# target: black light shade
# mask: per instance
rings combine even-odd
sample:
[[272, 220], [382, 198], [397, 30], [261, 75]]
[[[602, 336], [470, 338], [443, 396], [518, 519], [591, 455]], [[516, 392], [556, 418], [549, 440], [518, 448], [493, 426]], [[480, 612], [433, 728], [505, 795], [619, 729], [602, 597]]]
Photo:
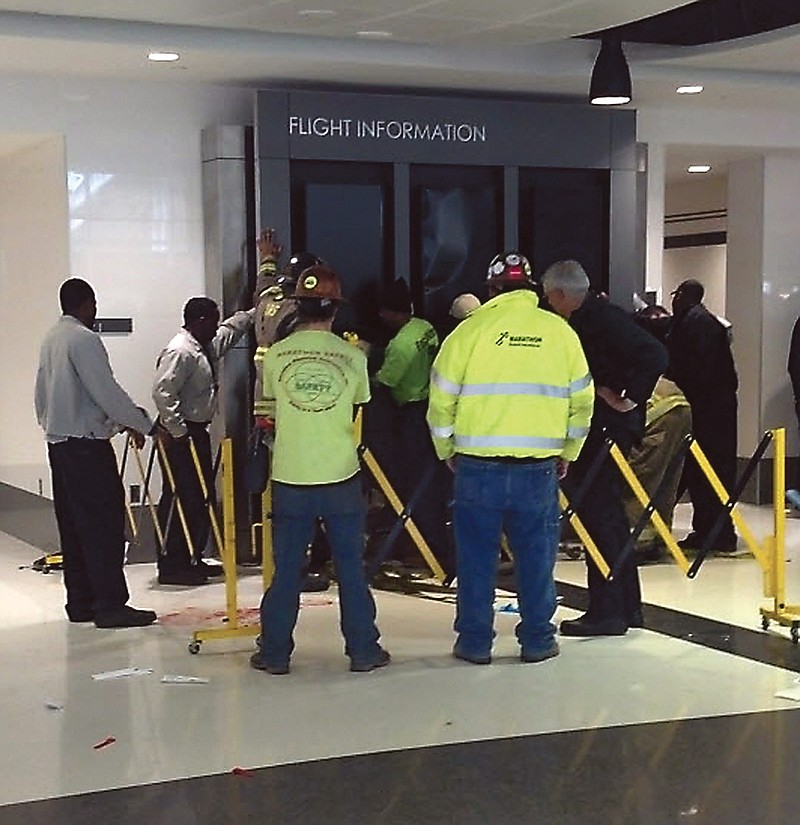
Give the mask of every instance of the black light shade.
[[590, 87], [590, 100], [592, 104], [601, 105], [617, 105], [630, 102], [632, 95], [632, 86], [629, 68], [620, 41], [604, 38], [593, 68]]

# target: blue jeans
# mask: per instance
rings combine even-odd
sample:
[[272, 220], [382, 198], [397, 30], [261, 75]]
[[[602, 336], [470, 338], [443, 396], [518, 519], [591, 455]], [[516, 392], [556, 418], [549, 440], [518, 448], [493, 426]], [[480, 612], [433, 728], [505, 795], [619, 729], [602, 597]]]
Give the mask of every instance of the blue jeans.
[[458, 585], [455, 630], [458, 635], [456, 645], [461, 652], [475, 657], [491, 654], [493, 638], [495, 581], [502, 533], [507, 535], [513, 556], [521, 620], [516, 628], [516, 635], [524, 653], [532, 653], [548, 649], [554, 642], [555, 627], [551, 620], [556, 608], [556, 596], [553, 575], [559, 536], [558, 484], [554, 459], [528, 463], [485, 460], [459, 455], [456, 461], [454, 514]]
[[365, 578], [362, 558], [363, 554], [366, 505], [361, 488], [359, 475], [345, 481], [331, 484], [303, 486], [273, 483], [273, 547], [275, 566], [274, 578], [261, 603], [261, 655], [263, 660], [272, 665], [286, 665], [294, 649], [293, 632], [297, 621], [307, 548], [313, 537], [317, 518], [322, 518], [331, 549], [340, 594], [340, 627], [345, 640], [345, 653], [355, 662], [373, 662], [379, 651], [375, 604]]

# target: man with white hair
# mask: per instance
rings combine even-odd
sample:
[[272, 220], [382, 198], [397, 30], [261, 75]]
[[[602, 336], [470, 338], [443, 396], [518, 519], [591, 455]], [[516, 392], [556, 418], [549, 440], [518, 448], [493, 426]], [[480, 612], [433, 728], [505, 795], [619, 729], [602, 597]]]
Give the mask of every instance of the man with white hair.
[[[594, 411], [588, 439], [563, 484], [568, 496], [573, 497], [608, 437], [615, 441], [624, 455], [628, 455], [632, 446], [640, 441], [644, 431], [646, 404], [660, 375], [666, 371], [669, 362], [664, 346], [638, 325], [627, 312], [589, 291], [589, 278], [578, 261], [561, 261], [550, 266], [543, 275], [542, 284], [545, 298], [555, 312], [566, 318], [581, 340], [595, 385]], [[593, 561], [587, 556], [587, 573], [590, 601], [588, 611], [579, 618], [561, 622], [561, 635], [577, 636], [624, 635], [630, 627], [643, 627], [639, 578], [632, 554], [623, 564], [612, 582], [604, 579]], [[612, 569], [630, 534], [622, 496], [621, 477], [610, 456], [604, 462], [577, 508], [578, 515], [606, 561]]]
[[457, 296], [453, 301], [450, 308], [450, 315], [458, 321], [463, 320], [471, 315], [481, 304], [479, 299], [473, 293], [464, 293]]

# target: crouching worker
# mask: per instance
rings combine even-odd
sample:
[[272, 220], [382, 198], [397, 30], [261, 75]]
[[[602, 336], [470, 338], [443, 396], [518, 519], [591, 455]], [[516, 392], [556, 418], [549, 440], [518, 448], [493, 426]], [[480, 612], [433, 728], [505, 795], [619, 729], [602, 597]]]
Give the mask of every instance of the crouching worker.
[[353, 425], [353, 408], [370, 400], [366, 358], [360, 350], [331, 333], [332, 322], [343, 297], [337, 275], [325, 265], [315, 265], [301, 272], [295, 292], [298, 308], [297, 325], [292, 333], [266, 350], [263, 363], [263, 396], [276, 427], [272, 469], [274, 578], [261, 603], [261, 649], [251, 657], [251, 666], [275, 675], [288, 673], [304, 575], [306, 549], [313, 536], [317, 517], [324, 521], [339, 586], [341, 627], [352, 672], [367, 672], [388, 664], [391, 656], [379, 644], [375, 604], [364, 575], [362, 562], [366, 504], [362, 491]]

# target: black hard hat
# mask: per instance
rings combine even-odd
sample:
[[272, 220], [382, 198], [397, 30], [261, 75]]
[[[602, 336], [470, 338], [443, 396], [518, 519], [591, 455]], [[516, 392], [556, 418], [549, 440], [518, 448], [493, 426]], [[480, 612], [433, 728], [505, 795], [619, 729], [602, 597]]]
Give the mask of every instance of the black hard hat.
[[278, 281], [282, 286], [288, 284], [294, 287], [303, 271], [314, 266], [325, 265], [322, 260], [312, 253], [301, 251], [293, 253], [281, 271]]

